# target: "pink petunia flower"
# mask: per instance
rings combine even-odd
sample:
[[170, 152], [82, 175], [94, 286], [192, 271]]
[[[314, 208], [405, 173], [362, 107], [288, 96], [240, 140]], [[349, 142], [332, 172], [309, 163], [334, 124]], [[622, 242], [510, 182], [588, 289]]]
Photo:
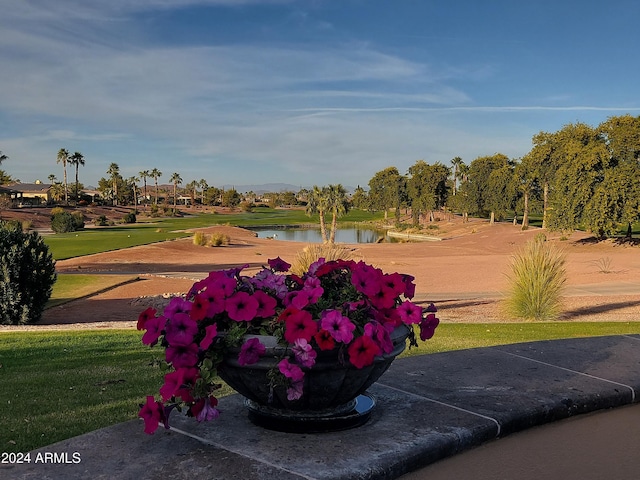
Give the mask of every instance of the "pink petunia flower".
[[198, 361], [198, 346], [194, 343], [187, 345], [171, 345], [166, 348], [165, 353], [165, 357], [166, 361], [172, 364], [175, 369], [186, 367], [195, 367]]
[[163, 315], [158, 317], [152, 318], [146, 321], [145, 328], [147, 329], [142, 338], [142, 342], [143, 344], [152, 346], [156, 344], [165, 327], [167, 320]]
[[385, 326], [377, 322], [368, 322], [364, 327], [364, 334], [372, 338], [376, 343], [382, 352], [389, 353], [393, 351], [393, 343], [390, 336], [389, 331], [385, 327]]
[[419, 323], [420, 331], [420, 336], [421, 340], [425, 341], [433, 337], [435, 330], [439, 324], [439, 320], [434, 313], [430, 313]]
[[284, 337], [286, 341], [292, 344], [298, 339], [302, 338], [309, 342], [318, 329], [318, 324], [313, 319], [310, 312], [303, 310], [299, 310], [292, 308], [285, 320], [285, 326]]
[[155, 308], [150, 307], [141, 312], [138, 318], [137, 327], [138, 330], [142, 330], [146, 329], [145, 325], [148, 320], [154, 319], [157, 312]]
[[192, 319], [187, 313], [176, 313], [167, 323], [165, 329], [165, 340], [171, 345], [188, 345], [192, 343], [199, 329], [197, 322]]
[[294, 401], [300, 399], [303, 394], [304, 381], [295, 381], [297, 382], [292, 382], [290, 386], [287, 390], [287, 399], [290, 401]]
[[278, 258], [268, 260], [268, 263], [271, 269], [276, 272], [284, 272], [288, 271], [291, 266], [292, 265], [283, 260], [279, 257], [276, 257]]
[[242, 366], [254, 364], [258, 362], [260, 358], [266, 351], [265, 345], [260, 342], [258, 338], [251, 338], [242, 345], [238, 359], [238, 363]]
[[376, 356], [380, 354], [380, 349], [375, 341], [369, 336], [364, 335], [359, 337], [358, 337], [349, 345], [348, 352], [350, 361], [355, 367], [360, 369], [372, 364]]
[[225, 307], [230, 319], [237, 321], [249, 321], [255, 318], [257, 314], [259, 305], [257, 300], [251, 295], [246, 292], [241, 291], [234, 294], [225, 301]]
[[167, 401], [175, 396], [180, 396], [183, 401], [190, 401], [192, 398], [189, 391], [188, 385], [194, 383], [198, 376], [198, 368], [180, 368], [172, 372], [169, 373], [164, 376], [165, 381], [159, 391], [163, 401]]
[[332, 350], [335, 346], [335, 341], [331, 335], [327, 330], [321, 329], [315, 334], [313, 338], [315, 339], [316, 343], [320, 349], [324, 351], [328, 350]]
[[201, 399], [192, 406], [190, 412], [195, 417], [198, 422], [209, 421], [219, 418], [219, 411], [217, 408], [218, 402], [217, 397], [211, 396], [205, 399]]
[[313, 349], [311, 345], [304, 339], [297, 339], [292, 348], [296, 361], [302, 366], [307, 368], [314, 367], [317, 354]]
[[261, 290], [254, 291], [253, 297], [258, 303], [256, 317], [261, 318], [267, 318], [272, 317], [275, 313], [277, 305], [276, 299]]
[[353, 331], [355, 330], [355, 326], [348, 317], [343, 316], [341, 312], [337, 310], [324, 310], [321, 315], [321, 328], [328, 331], [335, 341], [347, 344], [353, 340]]
[[286, 377], [290, 379], [294, 382], [300, 382], [304, 377], [304, 373], [300, 367], [294, 364], [290, 363], [286, 357], [278, 363], [278, 367], [280, 372]]
[[212, 325], [208, 325], [205, 329], [205, 337], [201, 340], [200, 345], [200, 349], [206, 350], [210, 347], [214, 340], [217, 335], [217, 323]]
[[145, 426], [144, 432], [148, 434], [153, 434], [158, 427], [160, 422], [166, 422], [166, 418], [164, 410], [164, 406], [161, 402], [155, 401], [154, 396], [147, 396], [145, 404], [141, 408], [138, 414], [138, 416], [144, 420]]
[[422, 318], [422, 308], [412, 302], [407, 300], [398, 306], [397, 310], [400, 317], [405, 324], [417, 324], [421, 322]]
[[189, 313], [192, 307], [192, 303], [178, 296], [179, 297], [173, 297], [169, 303], [165, 308], [163, 312], [164, 316], [168, 318], [172, 318], [175, 314], [180, 313]]

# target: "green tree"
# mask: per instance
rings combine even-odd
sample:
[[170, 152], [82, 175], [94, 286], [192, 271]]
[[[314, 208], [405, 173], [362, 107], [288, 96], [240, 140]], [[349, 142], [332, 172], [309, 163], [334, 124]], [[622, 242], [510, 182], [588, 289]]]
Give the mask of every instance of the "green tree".
[[81, 153], [76, 151], [75, 153], [68, 158], [68, 163], [75, 166], [75, 199], [76, 205], [79, 200], [80, 194], [80, 190], [78, 174], [79, 166], [85, 166], [85, 161], [84, 157]]
[[19, 224], [7, 224], [0, 221], [0, 323], [7, 325], [35, 323], [40, 319], [45, 306], [51, 295], [52, 289], [56, 279], [55, 264], [48, 247], [36, 232], [28, 233], [23, 232]]
[[113, 205], [118, 205], [118, 181], [121, 177], [119, 171], [119, 166], [115, 163], [111, 163], [106, 173], [110, 175], [111, 184], [112, 200]]
[[411, 207], [413, 223], [416, 227], [420, 222], [420, 216], [429, 213], [430, 221], [433, 221], [433, 211], [444, 206], [446, 203], [448, 190], [447, 187], [447, 179], [450, 174], [450, 169], [438, 162], [432, 166], [422, 160], [418, 160], [408, 171], [409, 177], [406, 182], [407, 186], [407, 193]]
[[506, 169], [495, 173], [492, 179], [492, 172], [508, 168], [509, 160], [505, 155], [498, 153], [492, 156], [479, 157], [472, 161], [469, 167], [468, 180], [468, 186], [467, 190], [470, 202], [475, 212], [481, 215], [489, 215], [493, 224], [497, 210], [502, 211], [503, 206], [498, 198], [499, 192], [506, 188]]
[[462, 173], [464, 163], [461, 157], [457, 156], [450, 161], [453, 166], [453, 190], [452, 192], [455, 197], [458, 187], [458, 181], [461, 177], [461, 171]]
[[150, 172], [147, 170], [141, 170], [138, 175], [143, 182], [143, 189], [144, 209], [146, 212], [148, 200], [147, 189], [147, 180], [150, 176]]
[[209, 187], [207, 181], [204, 179], [200, 179], [198, 183], [201, 190], [201, 203], [205, 205], [205, 193], [206, 191]]
[[62, 163], [64, 172], [63, 182], [64, 190], [64, 199], [65, 203], [68, 203], [68, 190], [67, 171], [66, 167], [69, 159], [69, 150], [62, 148], [57, 152], [57, 163]]
[[189, 194], [191, 201], [192, 208], [195, 208], [196, 201], [197, 195], [197, 189], [199, 184], [198, 182], [194, 180], [185, 185], [185, 189]]
[[8, 156], [2, 153], [2, 151], [0, 151], [0, 165], [9, 158]]
[[177, 205], [177, 188], [182, 182], [183, 181], [179, 173], [175, 172], [171, 175], [170, 179], [170, 183], [171, 181], [173, 185], [173, 201], [174, 213], [176, 213]]
[[310, 216], [317, 213], [319, 216], [320, 227], [323, 243], [327, 243], [329, 239], [327, 235], [325, 216], [329, 208], [329, 195], [327, 187], [319, 187], [314, 185], [311, 191], [310, 190], [306, 210], [306, 214]]
[[369, 197], [372, 208], [384, 211], [385, 221], [388, 217], [388, 209], [395, 208], [396, 222], [399, 222], [400, 216], [400, 209], [406, 197], [406, 178], [399, 174], [397, 167], [389, 167], [381, 171], [377, 172], [369, 182]]
[[155, 204], [157, 207], [158, 203], [158, 179], [162, 176], [162, 172], [157, 169], [158, 168], [153, 168], [150, 173], [151, 177], [154, 179], [155, 187]]
[[493, 170], [490, 175], [488, 181], [488, 185], [487, 206], [490, 211], [490, 223], [494, 223], [496, 219], [500, 221], [506, 217], [508, 211], [515, 209], [517, 197], [517, 186], [516, 179], [514, 175], [514, 163], [507, 159], [504, 165]]
[[337, 219], [349, 211], [349, 202], [346, 194], [347, 192], [341, 184], [334, 185], [329, 185], [326, 190], [327, 202], [327, 209], [332, 213], [332, 218], [331, 229], [329, 239], [329, 243], [334, 244], [337, 227]]
[[368, 210], [370, 206], [369, 203], [369, 198], [367, 193], [362, 187], [358, 185], [353, 194], [351, 198], [351, 203], [353, 208], [363, 210]]
[[[132, 176], [128, 178], [126, 182], [132, 194], [132, 199], [134, 206], [134, 212], [137, 211], [138, 201], [138, 192], [137, 183], [139, 180], [139, 178], [135, 176]], [[135, 222], [130, 222], [133, 223]]]
[[[558, 230], [574, 230], [582, 224], [600, 238], [612, 233], [613, 219], [603, 219], [611, 214], [611, 206], [601, 192], [606, 176], [606, 170], [611, 167], [612, 160], [603, 139], [595, 129], [583, 123], [566, 125], [557, 135], [560, 141], [560, 152], [564, 161], [556, 172], [552, 205], [554, 209], [550, 212], [549, 227]], [[602, 217], [604, 224], [595, 220]]]
[[514, 175], [515, 186], [518, 192], [522, 197], [522, 209], [523, 213], [522, 224], [522, 230], [526, 230], [529, 225], [530, 206], [532, 197], [538, 190], [538, 185], [536, 174], [536, 168], [531, 156], [526, 154], [519, 163], [515, 166]]
[[227, 207], [234, 207], [238, 206], [241, 202], [242, 198], [240, 194], [236, 190], [232, 188], [223, 192], [221, 202], [222, 206]]

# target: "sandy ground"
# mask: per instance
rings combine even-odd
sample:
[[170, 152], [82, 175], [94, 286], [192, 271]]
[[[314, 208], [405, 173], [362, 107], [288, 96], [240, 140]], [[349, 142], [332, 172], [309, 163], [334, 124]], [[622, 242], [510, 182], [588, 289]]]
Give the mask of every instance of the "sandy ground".
[[[85, 299], [72, 302], [46, 311], [38, 328], [60, 328], [65, 325], [74, 328], [132, 326], [141, 310], [158, 300], [156, 296], [185, 293], [195, 280], [211, 270], [248, 264], [247, 272], [257, 271], [269, 258], [278, 256], [290, 262], [306, 245], [302, 243], [257, 238], [253, 232], [234, 227], [216, 226], [205, 230], [225, 233], [231, 237], [231, 244], [220, 247], [202, 247], [194, 245], [189, 238], [60, 261], [56, 265], [58, 273], [116, 273], [139, 274], [140, 280]], [[507, 276], [513, 253], [542, 230], [534, 228], [524, 231], [510, 224], [489, 225], [487, 221], [473, 220], [469, 223], [440, 222], [441, 242], [359, 244], [345, 245], [354, 257], [375, 265], [388, 272], [408, 273], [416, 277], [416, 299], [421, 302], [436, 301], [442, 322], [500, 322], [512, 320], [502, 310], [501, 299], [508, 288]], [[545, 232], [547, 238], [566, 253], [567, 293], [565, 297], [563, 321], [640, 321], [640, 247], [610, 242], [595, 242], [584, 233], [576, 232], [564, 241], [559, 234]], [[589, 286], [607, 286], [606, 295], [589, 293]], [[628, 287], [620, 293], [619, 286]]]

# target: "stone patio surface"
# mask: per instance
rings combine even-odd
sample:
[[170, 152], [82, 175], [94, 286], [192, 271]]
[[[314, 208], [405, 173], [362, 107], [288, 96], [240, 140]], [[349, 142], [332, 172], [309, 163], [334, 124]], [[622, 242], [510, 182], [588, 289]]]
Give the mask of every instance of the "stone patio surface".
[[153, 435], [144, 435], [142, 421], [131, 421], [89, 433], [31, 452], [31, 463], [19, 465], [0, 464], [0, 478], [15, 479], [221, 479], [315, 480], [326, 479], [393, 479], [499, 437], [576, 415], [636, 403], [640, 389], [640, 334], [528, 343], [451, 352], [398, 359], [369, 391], [378, 402], [370, 420], [364, 426], [346, 431], [318, 434], [291, 434], [262, 429], [251, 424], [239, 394], [224, 398], [220, 402], [221, 417], [216, 421], [202, 424], [173, 413], [171, 430], [160, 429]]

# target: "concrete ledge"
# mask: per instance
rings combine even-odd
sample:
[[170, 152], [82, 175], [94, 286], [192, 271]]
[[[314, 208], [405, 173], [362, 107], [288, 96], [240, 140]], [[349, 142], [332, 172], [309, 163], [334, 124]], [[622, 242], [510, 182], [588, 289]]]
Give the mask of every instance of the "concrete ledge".
[[172, 429], [149, 436], [144, 434], [142, 422], [131, 421], [67, 440], [32, 452], [32, 459], [40, 452], [66, 453], [71, 461], [73, 452], [79, 452], [81, 463], [0, 465], [0, 477], [19, 479], [150, 478], [207, 479], [392, 479], [500, 436], [575, 415], [637, 402], [640, 389], [640, 335], [630, 335], [540, 342], [467, 350], [399, 359], [369, 392], [376, 396], [378, 404], [368, 423], [356, 429], [326, 434], [289, 434], [264, 430], [249, 423], [240, 395], [227, 396], [220, 403], [222, 414], [219, 420], [204, 424], [173, 414]]

